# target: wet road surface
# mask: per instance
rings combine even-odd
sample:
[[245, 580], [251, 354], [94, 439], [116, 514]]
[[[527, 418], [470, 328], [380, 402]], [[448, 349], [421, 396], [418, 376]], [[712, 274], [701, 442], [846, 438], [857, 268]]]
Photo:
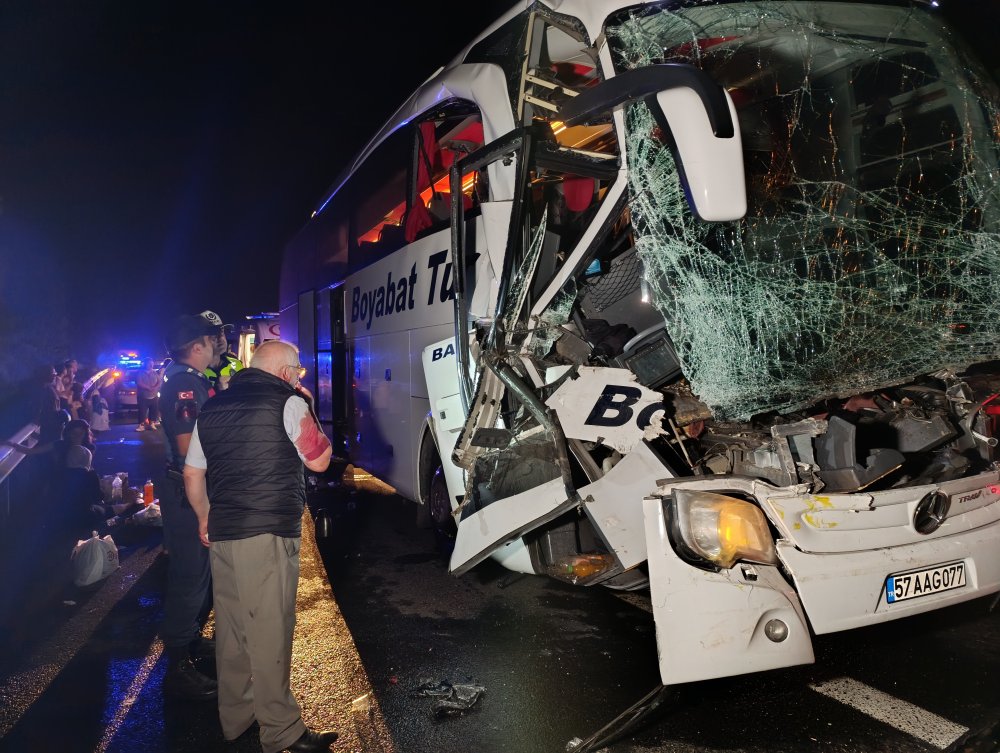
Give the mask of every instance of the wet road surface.
[[[435, 550], [434, 535], [415, 526], [413, 507], [396, 497], [333, 495], [323, 505], [333, 512], [332, 537], [318, 541], [336, 597], [352, 633], [399, 750], [561, 752], [572, 738], [587, 738], [658, 685], [653, 621], [645, 594], [617, 594], [606, 589], [582, 589], [541, 577], [516, 578], [489, 561], [459, 579], [451, 576]], [[1000, 610], [989, 613], [990, 600], [982, 600], [944, 612], [855, 632], [817, 638], [816, 665], [688, 685], [668, 692], [658, 715], [634, 735], [601, 749], [614, 752], [817, 751], [1000, 751], [995, 730], [1000, 717]], [[427, 681], [475, 682], [488, 688], [481, 702], [464, 717], [432, 720], [427, 699], [415, 696], [412, 690]]]
[[[214, 702], [188, 703], [165, 698], [160, 690], [166, 662], [155, 630], [161, 616], [167, 559], [160, 529], [126, 526], [110, 529], [119, 549], [121, 568], [96, 587], [81, 590], [72, 586], [68, 555], [78, 537], [86, 534], [77, 527], [61, 525], [59, 510], [44, 510], [26, 498], [14, 518], [3, 523], [0, 564], [4, 576], [0, 590], [0, 742], [2, 753], [160, 753], [259, 752], [260, 748], [255, 729], [231, 744], [223, 740]], [[303, 534], [292, 684], [309, 726], [341, 730], [340, 751], [395, 751], [375, 700], [361, 719], [351, 713], [351, 701], [370, 690], [365, 673], [330, 590], [314, 544], [310, 519]], [[95, 467], [103, 474], [127, 469], [133, 486], [149, 478], [159, 484], [164, 460], [161, 435], [151, 432], [136, 434], [133, 426], [117, 426], [98, 439]]]

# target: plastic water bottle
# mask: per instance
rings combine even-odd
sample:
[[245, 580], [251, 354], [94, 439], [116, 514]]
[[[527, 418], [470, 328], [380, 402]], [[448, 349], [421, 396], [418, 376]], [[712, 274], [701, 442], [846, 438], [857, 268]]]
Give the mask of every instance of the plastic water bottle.
[[122, 498], [122, 480], [117, 474], [112, 482], [112, 499], [120, 501]]
[[144, 505], [147, 507], [153, 503], [154, 499], [154, 483], [148, 479], [144, 486], [143, 493], [143, 497]]

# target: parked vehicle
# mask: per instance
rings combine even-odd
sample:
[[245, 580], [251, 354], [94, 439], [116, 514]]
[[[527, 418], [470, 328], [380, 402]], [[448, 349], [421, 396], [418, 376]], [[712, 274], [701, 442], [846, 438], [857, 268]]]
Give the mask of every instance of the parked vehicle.
[[662, 682], [672, 684], [813, 662], [812, 635], [855, 628], [935, 610], [1000, 590], [1000, 476], [996, 456], [1000, 349], [1000, 189], [996, 180], [1000, 111], [995, 87], [948, 33], [929, 4], [892, 2], [691, 2], [679, 4], [565, 0], [513, 8], [411, 96], [339, 179], [284, 254], [280, 299], [282, 335], [298, 344], [323, 420], [346, 431], [353, 461], [428, 508], [442, 536], [453, 536], [450, 570], [461, 575], [489, 556], [511, 569], [585, 585], [651, 590]]
[[142, 367], [142, 362], [136, 354], [129, 353], [120, 357], [111, 374], [114, 384], [113, 400], [110, 409], [116, 413], [138, 412], [138, 403], [136, 377]]
[[243, 365], [248, 365], [256, 348], [265, 341], [280, 338], [280, 323], [278, 313], [265, 313], [246, 316], [246, 321], [241, 327], [238, 335], [237, 352], [237, 357]]

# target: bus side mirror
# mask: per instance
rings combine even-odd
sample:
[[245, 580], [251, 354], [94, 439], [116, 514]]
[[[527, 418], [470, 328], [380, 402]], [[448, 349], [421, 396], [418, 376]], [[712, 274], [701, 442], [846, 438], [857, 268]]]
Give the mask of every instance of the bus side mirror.
[[626, 71], [579, 95], [563, 105], [559, 114], [567, 125], [586, 123], [629, 101], [643, 98], [663, 132], [677, 164], [688, 204], [695, 215], [705, 221], [728, 221], [741, 219], [746, 213], [746, 189], [741, 139], [735, 108], [729, 94], [704, 71], [686, 64], [669, 63]]

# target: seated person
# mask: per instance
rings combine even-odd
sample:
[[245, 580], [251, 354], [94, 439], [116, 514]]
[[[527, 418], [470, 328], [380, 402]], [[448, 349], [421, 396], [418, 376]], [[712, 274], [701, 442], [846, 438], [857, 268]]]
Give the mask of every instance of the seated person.
[[71, 523], [89, 526], [96, 522], [93, 517], [95, 506], [102, 506], [103, 500], [98, 474], [91, 468], [92, 454], [85, 446], [75, 445], [68, 448], [66, 454], [65, 465], [58, 477], [58, 495], [62, 502], [70, 512], [69, 519]]
[[50, 455], [53, 460], [53, 470], [58, 471], [66, 467], [66, 460], [70, 447], [82, 447], [88, 450], [92, 455], [96, 448], [94, 444], [89, 423], [81, 419], [74, 419], [65, 424], [62, 431], [62, 437], [55, 441], [37, 444], [31, 447], [8, 441], [2, 443], [21, 453], [31, 456]]
[[94, 388], [90, 398], [91, 408], [91, 429], [95, 433], [106, 431], [110, 428], [109, 415], [109, 406], [107, 400], [102, 394], [99, 389]]
[[81, 447], [88, 450], [92, 455], [95, 450], [89, 424], [83, 419], [70, 420], [64, 427], [61, 438], [54, 441], [36, 444], [32, 447], [8, 441], [0, 442], [25, 455], [44, 457], [47, 466], [41, 492], [41, 498], [54, 505], [58, 505], [62, 475], [66, 467], [66, 459], [71, 447]]

